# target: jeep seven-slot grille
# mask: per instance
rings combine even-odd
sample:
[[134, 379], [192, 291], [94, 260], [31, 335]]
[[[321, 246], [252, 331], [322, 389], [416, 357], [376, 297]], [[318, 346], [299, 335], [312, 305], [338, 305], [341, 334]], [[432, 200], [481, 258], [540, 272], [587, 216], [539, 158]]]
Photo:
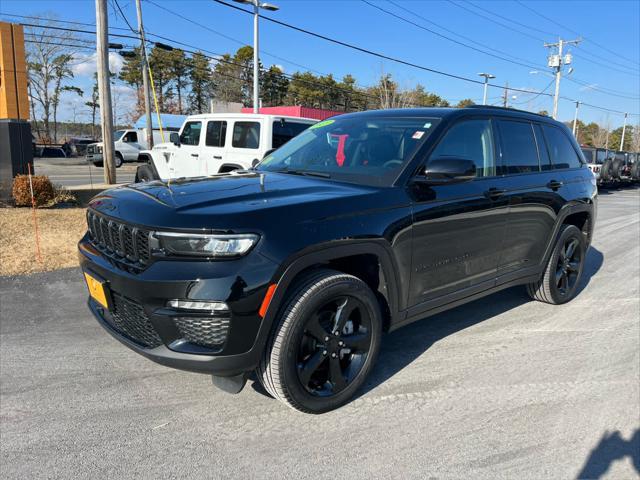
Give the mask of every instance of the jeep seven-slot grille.
[[114, 308], [110, 314], [111, 320], [107, 319], [111, 326], [121, 334], [143, 347], [152, 348], [158, 347], [162, 344], [162, 340], [151, 323], [142, 306], [134, 301], [112, 291]]
[[88, 211], [87, 216], [87, 223], [92, 243], [110, 258], [128, 267], [140, 269], [149, 261], [150, 254], [149, 249], [149, 231], [107, 218], [92, 211]]

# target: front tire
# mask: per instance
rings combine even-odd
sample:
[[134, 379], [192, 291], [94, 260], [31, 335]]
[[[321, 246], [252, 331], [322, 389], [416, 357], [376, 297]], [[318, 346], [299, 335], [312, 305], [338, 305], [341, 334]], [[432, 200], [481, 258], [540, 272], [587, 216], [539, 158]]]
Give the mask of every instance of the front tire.
[[542, 277], [539, 281], [527, 284], [527, 292], [531, 298], [543, 302], [556, 305], [565, 303], [573, 299], [576, 295], [583, 270], [586, 255], [585, 236], [575, 225], [563, 225], [554, 248]]
[[116, 168], [120, 168], [123, 164], [123, 159], [122, 155], [118, 152], [116, 152], [115, 157], [115, 166]]
[[137, 168], [136, 175], [135, 179], [136, 183], [141, 182], [148, 182], [152, 181], [156, 179], [153, 169], [148, 165], [142, 165]]
[[270, 394], [292, 408], [307, 413], [319, 414], [338, 408], [351, 400], [370, 372], [378, 354], [382, 329], [382, 317], [379, 303], [373, 291], [359, 278], [336, 271], [323, 269], [310, 274], [296, 283], [289, 298], [280, 314], [257, 371], [259, 380]]

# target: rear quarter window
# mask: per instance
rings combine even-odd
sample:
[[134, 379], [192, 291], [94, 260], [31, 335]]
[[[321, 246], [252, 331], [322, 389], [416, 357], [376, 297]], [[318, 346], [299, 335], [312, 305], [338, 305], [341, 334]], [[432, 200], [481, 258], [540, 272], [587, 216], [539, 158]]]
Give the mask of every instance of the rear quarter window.
[[234, 124], [232, 140], [232, 146], [235, 148], [258, 149], [260, 145], [260, 122], [239, 121]]
[[287, 120], [283, 121], [278, 120], [273, 122], [272, 129], [272, 148], [278, 148], [311, 126], [311, 124], [296, 122]]
[[574, 148], [566, 133], [559, 128], [551, 125], [542, 125], [550, 156], [555, 169], [559, 169], [578, 168], [582, 166], [582, 162]]

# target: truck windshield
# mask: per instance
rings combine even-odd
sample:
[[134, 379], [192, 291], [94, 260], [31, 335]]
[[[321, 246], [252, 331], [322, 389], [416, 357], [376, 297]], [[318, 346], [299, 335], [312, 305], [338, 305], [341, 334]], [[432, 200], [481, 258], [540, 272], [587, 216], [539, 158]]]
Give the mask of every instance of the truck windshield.
[[119, 141], [126, 131], [127, 130], [118, 130], [113, 133], [113, 137], [114, 141], [115, 142]]
[[436, 118], [399, 118], [364, 116], [357, 116], [325, 120], [312, 126], [261, 161], [255, 169], [262, 171], [318, 174], [323, 176], [354, 183], [379, 186], [390, 185], [417, 149], [431, 133], [440, 120]]

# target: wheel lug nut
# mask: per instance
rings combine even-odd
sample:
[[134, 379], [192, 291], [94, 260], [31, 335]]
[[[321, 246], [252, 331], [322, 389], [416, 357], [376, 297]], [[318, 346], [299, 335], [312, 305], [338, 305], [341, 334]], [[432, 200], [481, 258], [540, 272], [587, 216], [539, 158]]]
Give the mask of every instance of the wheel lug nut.
[[325, 349], [322, 353], [324, 353], [322, 354], [326, 356], [327, 355], [327, 351]]
[[336, 353], [332, 353], [331, 356], [332, 358], [336, 358], [337, 357]]
[[324, 339], [325, 343], [327, 341], [329, 341], [329, 337], [327, 336], [326, 335]]
[[340, 341], [338, 343], [339, 346], [343, 346], [344, 344], [344, 342]]

